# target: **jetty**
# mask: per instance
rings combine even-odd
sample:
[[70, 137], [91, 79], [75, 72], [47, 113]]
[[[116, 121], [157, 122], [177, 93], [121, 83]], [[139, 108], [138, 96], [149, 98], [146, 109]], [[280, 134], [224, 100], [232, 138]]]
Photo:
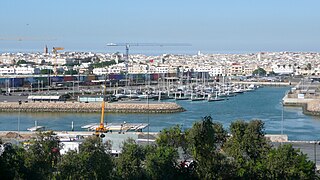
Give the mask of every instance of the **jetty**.
[[[320, 93], [319, 88], [320, 84], [319, 79], [320, 78], [306, 78], [301, 81], [293, 88], [291, 88], [291, 90], [287, 92], [283, 99], [283, 105], [286, 106], [293, 106], [302, 107], [304, 115], [305, 114], [317, 116], [320, 116]], [[317, 81], [313, 80], [317, 79]]]
[[[0, 102], [0, 112], [59, 112], [82, 113], [101, 113], [101, 103], [99, 102], [82, 103], [78, 102], [68, 102], [70, 101], [63, 102], [59, 101], [55, 102], [46, 102], [23, 102], [20, 104], [17, 102]], [[179, 105], [173, 102], [152, 102], [148, 103], [144, 102], [115, 102], [111, 103], [106, 103], [105, 108], [105, 112], [120, 113], [171, 113], [182, 112], [186, 110]]]

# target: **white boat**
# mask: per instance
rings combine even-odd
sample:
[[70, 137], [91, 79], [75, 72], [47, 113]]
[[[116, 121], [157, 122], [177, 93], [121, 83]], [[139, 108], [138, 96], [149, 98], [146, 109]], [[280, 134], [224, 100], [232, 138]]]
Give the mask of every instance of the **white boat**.
[[43, 126], [33, 126], [35, 127], [27, 128], [27, 130], [32, 132], [39, 131], [44, 131], [45, 129], [45, 127]]
[[221, 101], [226, 100], [224, 98], [220, 98], [218, 97], [218, 93], [216, 90], [216, 94], [215, 97], [211, 97], [211, 94], [208, 95], [208, 100], [206, 101], [210, 102], [217, 101]]
[[44, 131], [45, 129], [45, 127], [43, 126], [39, 126], [37, 125], [37, 121], [35, 121], [35, 126], [28, 128], [27, 129], [27, 130], [32, 132], [39, 131]]

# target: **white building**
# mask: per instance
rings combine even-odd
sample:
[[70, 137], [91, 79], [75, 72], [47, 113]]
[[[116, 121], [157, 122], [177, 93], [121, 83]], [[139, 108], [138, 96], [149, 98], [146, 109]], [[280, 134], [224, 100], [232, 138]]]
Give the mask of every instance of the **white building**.
[[15, 70], [14, 67], [0, 67], [0, 74], [15, 74]]
[[105, 68], [94, 68], [93, 70], [93, 74], [98, 75], [103, 75], [108, 73], [108, 70]]
[[4, 74], [4, 75], [8, 74], [13, 75], [21, 75], [34, 74], [38, 74], [40, 73], [40, 69], [39, 68], [35, 68], [27, 66], [25, 67], [0, 67], [0, 74]]
[[294, 73], [294, 66], [285, 64], [273, 64], [272, 67], [273, 72], [279, 74], [290, 74]]
[[15, 74], [24, 74], [22, 75], [27, 74], [40, 74], [40, 70], [39, 68], [35, 68], [27, 66], [28, 67], [16, 67], [15, 70]]
[[168, 66], [160, 66], [155, 68], [156, 72], [154, 73], [161, 73], [159, 74], [164, 73], [168, 73], [169, 71], [169, 70]]
[[220, 76], [225, 75], [225, 70], [221, 67], [212, 67], [209, 72], [209, 75], [215, 77], [216, 76]]
[[147, 72], [147, 65], [145, 65], [133, 64], [132, 66], [128, 67], [128, 70], [129, 74], [146, 74]]

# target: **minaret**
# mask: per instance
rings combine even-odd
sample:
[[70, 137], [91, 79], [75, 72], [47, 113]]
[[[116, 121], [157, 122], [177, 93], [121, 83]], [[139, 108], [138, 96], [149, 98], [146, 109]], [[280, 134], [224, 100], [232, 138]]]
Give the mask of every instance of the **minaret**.
[[48, 54], [48, 49], [47, 44], [44, 49], [44, 54]]

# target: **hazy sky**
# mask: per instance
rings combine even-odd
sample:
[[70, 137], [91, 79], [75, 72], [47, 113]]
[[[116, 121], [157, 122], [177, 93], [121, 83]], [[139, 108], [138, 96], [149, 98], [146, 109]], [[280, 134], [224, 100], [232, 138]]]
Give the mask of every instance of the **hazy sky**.
[[[81, 50], [110, 51], [106, 44], [112, 42], [157, 43], [191, 43], [192, 47], [178, 47], [176, 51], [191, 51], [195, 53], [199, 50], [206, 52], [245, 52], [268, 51], [320, 51], [320, 0], [174, 0], [69, 0], [0, 0], [0, 51], [34, 50], [41, 51], [46, 43], [50, 49], [53, 46], [61, 46], [68, 50]], [[135, 48], [131, 48], [132, 52], [140, 50]], [[151, 51], [156, 51], [155, 46]], [[120, 48], [123, 52], [125, 48]]]

